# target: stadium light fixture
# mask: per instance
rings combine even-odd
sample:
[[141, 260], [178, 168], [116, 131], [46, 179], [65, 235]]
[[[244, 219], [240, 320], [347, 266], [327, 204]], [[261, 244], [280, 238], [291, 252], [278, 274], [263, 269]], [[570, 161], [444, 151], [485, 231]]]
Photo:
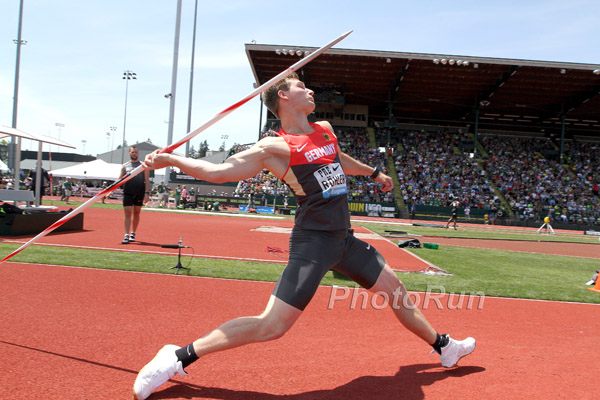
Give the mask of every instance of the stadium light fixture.
[[286, 55], [302, 57], [306, 57], [312, 53], [310, 51], [306, 51], [299, 49], [287, 49], [283, 48], [281, 49], [276, 49], [275, 52], [278, 55]]
[[[434, 64], [440, 64], [440, 63], [444, 65], [448, 64], [454, 66], [452, 65], [461, 66], [469, 66], [470, 62], [466, 60], [455, 59], [451, 58], [452, 59], [440, 58], [435, 58], [432, 60]], [[477, 64], [474, 64], [474, 67], [477, 68]]]
[[130, 70], [124, 71], [122, 79], [127, 81], [126, 82], [125, 105], [124, 116], [123, 137], [121, 163], [124, 163], [125, 146], [126, 140], [126, 127], [127, 113], [128, 91], [128, 86], [129, 80], [137, 80], [137, 74]]

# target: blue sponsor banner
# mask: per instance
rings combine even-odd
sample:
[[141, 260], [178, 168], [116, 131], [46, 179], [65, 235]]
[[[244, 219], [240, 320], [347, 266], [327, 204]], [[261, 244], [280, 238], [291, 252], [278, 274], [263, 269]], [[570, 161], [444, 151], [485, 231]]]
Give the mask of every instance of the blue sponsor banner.
[[[274, 214], [274, 207], [258, 206], [253, 209], [258, 213]], [[248, 212], [248, 206], [246, 205], [239, 205], [239, 211], [242, 212]]]

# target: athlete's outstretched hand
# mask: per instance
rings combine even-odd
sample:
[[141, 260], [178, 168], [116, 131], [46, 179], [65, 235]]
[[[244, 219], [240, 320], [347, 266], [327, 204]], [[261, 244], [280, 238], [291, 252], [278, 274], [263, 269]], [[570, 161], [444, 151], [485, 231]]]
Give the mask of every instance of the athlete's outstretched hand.
[[394, 187], [393, 181], [391, 177], [387, 175], [382, 172], [381, 171], [375, 180], [375, 181], [383, 185], [382, 190], [387, 192], [388, 191], [392, 190]]
[[169, 166], [174, 165], [170, 161], [170, 154], [164, 153], [160, 153], [156, 150], [146, 156], [144, 161], [142, 164], [145, 169], [160, 169]]

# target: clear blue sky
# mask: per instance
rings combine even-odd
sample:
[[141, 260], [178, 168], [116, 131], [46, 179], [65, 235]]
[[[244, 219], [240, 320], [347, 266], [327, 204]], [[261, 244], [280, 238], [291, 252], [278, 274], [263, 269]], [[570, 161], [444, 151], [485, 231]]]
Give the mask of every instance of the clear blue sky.
[[[213, 2], [199, 1], [193, 103], [192, 130], [253, 90], [254, 79], [244, 48], [245, 43], [310, 46], [318, 47], [351, 29], [355, 32], [336, 47], [342, 48], [589, 63], [600, 64], [600, 2], [596, 0], [466, 1], [317, 1], [309, 0], [292, 4], [274, 0], [230, 0]], [[177, 0], [53, 0], [25, 0], [22, 37], [28, 44], [22, 47], [17, 128], [25, 131], [59, 137], [59, 122], [61, 139], [77, 147], [82, 153], [85, 139], [85, 153], [95, 155], [116, 147], [122, 141], [125, 103], [125, 82], [122, 78], [124, 70], [135, 71], [139, 79], [129, 83], [126, 135], [129, 144], [149, 139], [163, 148], [167, 143], [169, 102], [163, 95], [170, 93]], [[17, 37], [19, 0], [1, 0], [0, 57], [0, 125], [11, 126]], [[190, 142], [197, 148], [200, 141], [207, 140], [211, 149], [217, 149], [227, 134], [227, 145], [254, 142], [258, 136], [260, 103], [255, 99], [234, 112]], [[194, 0], [183, 0], [174, 136], [174, 142], [187, 133], [188, 103]], [[107, 136], [111, 126], [118, 127], [113, 138]], [[24, 148], [37, 149], [37, 145], [25, 141]]]

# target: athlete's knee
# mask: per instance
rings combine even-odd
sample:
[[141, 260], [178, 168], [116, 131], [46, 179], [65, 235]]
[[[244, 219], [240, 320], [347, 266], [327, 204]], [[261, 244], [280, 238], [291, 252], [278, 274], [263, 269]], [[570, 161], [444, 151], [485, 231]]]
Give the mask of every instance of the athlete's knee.
[[291, 328], [300, 315], [302, 311], [291, 306], [283, 302], [274, 296], [272, 296], [268, 305], [264, 312], [259, 318], [261, 322], [259, 331], [259, 335], [262, 341], [274, 340], [284, 336], [287, 331]]
[[290, 329], [293, 325], [295, 320], [290, 320], [282, 317], [278, 317], [274, 318], [272, 317], [263, 319], [261, 326], [260, 333], [260, 341], [266, 341], [275, 340], [280, 338], [284, 336]]
[[379, 292], [384, 292], [390, 295], [402, 293], [406, 292], [406, 289], [403, 283], [389, 266], [386, 264], [385, 268], [381, 271], [380, 275], [377, 280], [376, 284], [371, 288], [371, 291]]

